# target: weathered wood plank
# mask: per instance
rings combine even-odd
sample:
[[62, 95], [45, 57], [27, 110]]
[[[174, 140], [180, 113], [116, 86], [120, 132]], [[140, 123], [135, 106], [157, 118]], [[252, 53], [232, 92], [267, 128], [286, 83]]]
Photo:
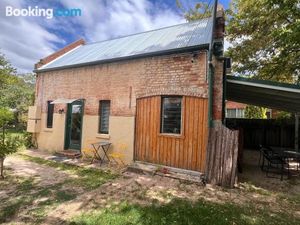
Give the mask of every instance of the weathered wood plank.
[[238, 131], [233, 131], [222, 125], [221, 126], [210, 129], [209, 134], [209, 139], [207, 149], [207, 153], [206, 167], [205, 165], [207, 182], [210, 183], [229, 187], [233, 187], [235, 183], [236, 179], [236, 171], [238, 151]]

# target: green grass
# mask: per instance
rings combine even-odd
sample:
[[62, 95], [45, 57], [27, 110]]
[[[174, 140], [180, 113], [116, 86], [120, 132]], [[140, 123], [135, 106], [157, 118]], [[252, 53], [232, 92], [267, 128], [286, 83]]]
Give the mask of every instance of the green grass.
[[6, 178], [6, 184], [3, 185], [3, 187], [7, 186], [8, 183], [12, 186], [16, 185], [13, 198], [0, 199], [2, 203], [0, 206], [0, 223], [1, 223], [5, 222], [8, 218], [12, 217], [17, 214], [17, 213], [21, 207], [32, 204], [33, 200], [34, 200], [33, 196], [29, 195], [28, 191], [32, 189], [33, 185], [33, 179], [13, 179], [12, 177], [8, 176]]
[[240, 184], [246, 191], [255, 193], [267, 196], [271, 196], [272, 194], [272, 192], [268, 190], [258, 187], [256, 187], [253, 183], [249, 182], [243, 182], [245, 183], [240, 183]]
[[70, 178], [65, 181], [65, 183], [68, 183], [73, 185], [82, 187], [87, 190], [92, 190], [99, 187], [108, 181], [117, 177], [117, 174], [113, 174], [112, 172], [108, 171], [104, 171], [99, 169], [89, 168], [85, 168], [74, 165], [67, 164], [54, 161], [50, 160], [46, 160], [41, 158], [35, 157], [30, 156], [22, 154], [18, 154], [24, 159], [38, 164], [43, 165], [49, 166], [69, 173], [78, 176], [77, 178]]
[[72, 219], [70, 223], [72, 225], [95, 225], [99, 224], [104, 225], [150, 225], [154, 224], [161, 225], [166, 225], [170, 224], [175, 225], [203, 225], [207, 224], [218, 225], [230, 225], [235, 224], [242, 225], [247, 224], [260, 225], [282, 225], [290, 224], [289, 225], [299, 224], [300, 221], [290, 215], [279, 213], [273, 214], [266, 209], [257, 209], [253, 206], [245, 206], [241, 207], [230, 203], [224, 204], [212, 203], [204, 201], [200, 201], [193, 203], [183, 200], [176, 199], [165, 205], [152, 204], [148, 206], [144, 206], [129, 204], [125, 202], [119, 205], [104, 210], [100, 210], [89, 213], [86, 213]]
[[[27, 221], [23, 222], [30, 223], [41, 223], [46, 216], [49, 209], [54, 208], [64, 202], [72, 200], [76, 198], [79, 190], [88, 191], [96, 188], [108, 181], [118, 176], [110, 172], [106, 172], [101, 170], [90, 168], [84, 168], [73, 165], [70, 165], [62, 163], [19, 154], [23, 159], [43, 165], [45, 165], [66, 172], [72, 176], [63, 181], [63, 182], [45, 186], [39, 186], [34, 177], [26, 178], [13, 176], [13, 172], [9, 168], [5, 180], [0, 181], [1, 190], [9, 189], [13, 190], [8, 197], [0, 199], [2, 203], [0, 206], [0, 223], [10, 221], [13, 217], [18, 215], [22, 210], [27, 210], [26, 216]], [[33, 202], [37, 200], [42, 200], [37, 203]]]
[[24, 131], [22, 131], [14, 129], [6, 129], [6, 133], [10, 134], [11, 135], [17, 135], [22, 136], [24, 133]]
[[69, 201], [75, 198], [76, 198], [76, 194], [71, 192], [66, 192], [68, 191], [60, 190], [62, 191], [58, 191], [54, 194], [56, 195], [55, 197], [56, 201], [61, 202]]

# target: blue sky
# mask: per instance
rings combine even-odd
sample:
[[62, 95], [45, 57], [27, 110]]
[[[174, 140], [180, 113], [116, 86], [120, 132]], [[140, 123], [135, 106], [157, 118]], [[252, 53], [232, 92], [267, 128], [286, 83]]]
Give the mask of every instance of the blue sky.
[[[0, 0], [0, 52], [5, 54], [6, 58], [17, 68], [19, 73], [31, 72], [35, 63], [40, 59], [54, 52], [60, 48], [80, 38], [84, 38], [88, 42], [99, 41], [167, 26], [185, 22], [181, 12], [176, 5], [176, 0], [43, 0]], [[17, 16], [7, 17], [5, 14], [5, 8], [10, 5], [15, 9], [27, 8], [29, 6], [43, 8], [77, 8], [81, 9], [82, 16], [72, 17], [56, 17], [49, 19], [42, 17], [27, 17]], [[199, 1], [193, 0], [180, 0], [185, 8], [193, 7]], [[230, 0], [218, 0], [226, 8], [228, 7]], [[213, 2], [213, 0], [207, 0], [206, 2]]]

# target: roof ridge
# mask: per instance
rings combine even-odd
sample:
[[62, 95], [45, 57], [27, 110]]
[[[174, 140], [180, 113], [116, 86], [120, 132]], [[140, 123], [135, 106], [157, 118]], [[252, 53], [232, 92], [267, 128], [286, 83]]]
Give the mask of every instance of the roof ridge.
[[183, 25], [187, 24], [198, 23], [201, 21], [208, 20], [212, 18], [210, 17], [206, 17], [208, 18], [199, 19], [191, 22], [187, 22], [173, 25], [165, 27], [163, 27], [151, 30], [141, 32], [127, 35], [122, 36], [113, 38], [100, 41], [93, 42], [87, 43], [86, 42], [85, 46], [94, 44], [98, 44], [104, 42], [110, 41], [118, 39], [122, 39], [123, 38], [132, 36], [141, 34], [150, 32], [160, 30], [169, 28]]

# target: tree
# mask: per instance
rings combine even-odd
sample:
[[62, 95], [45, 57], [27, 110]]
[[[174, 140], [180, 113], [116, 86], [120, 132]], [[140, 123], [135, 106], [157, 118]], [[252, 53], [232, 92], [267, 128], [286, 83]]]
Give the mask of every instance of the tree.
[[191, 21], [201, 19], [210, 17], [212, 14], [212, 9], [210, 5], [208, 3], [204, 2], [199, 2], [195, 4], [194, 8], [188, 7], [188, 8], [183, 6], [182, 2], [180, 0], [176, 0], [176, 4], [178, 8], [182, 11], [183, 15], [187, 21]]
[[27, 114], [28, 108], [28, 106], [33, 104], [34, 100], [34, 83], [33, 78], [34, 80], [33, 74], [26, 74], [22, 75], [18, 75], [17, 77], [17, 81], [13, 84], [7, 84], [4, 89], [0, 89], [0, 104], [14, 110], [14, 121], [15, 125], [21, 127], [19, 128], [24, 128], [24, 125], [26, 120], [27, 119], [23, 117]]
[[17, 151], [21, 144], [21, 140], [18, 136], [14, 136], [8, 135], [7, 136], [5, 128], [8, 123], [13, 119], [13, 115], [11, 111], [10, 111], [6, 108], [0, 108], [0, 127], [2, 131], [0, 135], [0, 177], [4, 179], [3, 169], [4, 171], [4, 160], [6, 156], [13, 153]]
[[34, 86], [34, 76], [31, 74], [21, 75], [17, 75], [16, 70], [6, 59], [0, 52], [0, 131], [0, 177], [4, 178], [3, 172], [4, 166], [4, 160], [6, 156], [15, 152], [16, 152], [21, 145], [22, 141], [20, 137], [7, 134], [6, 132], [6, 128], [9, 123], [14, 120], [16, 124], [20, 124], [20, 119], [27, 111], [28, 105], [32, 104], [33, 100]]
[[266, 108], [265, 108], [251, 105], [247, 105], [245, 111], [245, 118], [252, 119], [265, 119], [267, 118], [266, 113]]
[[4, 55], [0, 54], [0, 103], [1, 107], [6, 107], [12, 109], [14, 112], [14, 121], [15, 125], [24, 128], [26, 118], [24, 118], [28, 110], [28, 106], [33, 104], [34, 98], [34, 90], [35, 76], [30, 73], [21, 75], [17, 75], [15, 70], [9, 62], [5, 59]]
[[298, 0], [232, 0], [231, 7], [227, 12], [228, 18], [227, 31], [228, 35], [227, 38], [232, 45], [228, 50], [227, 55], [233, 59], [233, 71], [240, 75], [250, 75], [256, 78], [270, 80], [289, 82], [292, 83], [299, 82], [300, 68], [300, 44], [299, 40], [300, 34], [300, 5]]
[[12, 84], [16, 82], [17, 81], [17, 77], [12, 75], [16, 75], [16, 69], [12, 67], [12, 66], [7, 60], [4, 56], [4, 55], [0, 53], [0, 89], [4, 88], [6, 84]]

